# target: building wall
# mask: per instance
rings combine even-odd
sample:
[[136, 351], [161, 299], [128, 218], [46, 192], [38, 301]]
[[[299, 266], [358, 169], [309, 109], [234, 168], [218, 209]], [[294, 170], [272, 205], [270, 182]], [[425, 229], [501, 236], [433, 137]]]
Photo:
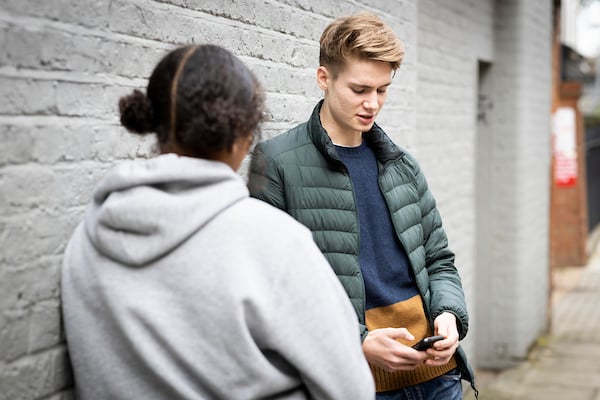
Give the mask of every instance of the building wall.
[[[586, 147], [585, 129], [583, 115], [578, 105], [582, 92], [582, 84], [578, 82], [561, 82], [558, 89], [559, 97], [553, 108], [554, 113], [553, 120], [562, 111], [569, 110], [573, 111], [572, 130], [576, 156], [574, 161], [576, 165], [574, 179], [566, 185], [558, 181], [563, 178], [556, 170], [562, 151], [558, 148], [553, 156], [551, 182], [550, 251], [550, 262], [551, 268], [558, 268], [566, 266], [584, 266], [588, 260], [588, 217], [587, 196], [589, 192], [587, 184], [586, 158], [589, 153]], [[552, 123], [555, 137], [560, 136], [557, 125], [561, 125], [555, 121]]]
[[577, 0], [561, 0], [561, 13], [560, 17], [561, 21], [561, 29], [560, 38], [562, 43], [574, 49], [578, 48], [577, 44], [578, 38], [577, 25], [577, 21], [581, 8], [581, 1]]
[[481, 328], [476, 337], [478, 344], [477, 365], [496, 367], [511, 364], [523, 358], [535, 337], [546, 328], [546, 307], [548, 299], [549, 213], [550, 123], [552, 67], [552, 5], [550, 1], [528, 2], [513, 0], [496, 2], [495, 9], [494, 61], [491, 68], [493, 111], [489, 114], [492, 133], [489, 177], [491, 181], [490, 212], [481, 225], [489, 225], [493, 228], [482, 233], [488, 237], [487, 256], [480, 259], [478, 267], [477, 326]]
[[[469, 1], [453, 2], [426, 0], [419, 1], [417, 95], [417, 137], [414, 147], [437, 200], [462, 279], [472, 317], [471, 332], [463, 344], [477, 366], [496, 367], [508, 365], [525, 356], [529, 346], [545, 328], [548, 293], [548, 247], [551, 83], [552, 51], [552, 1]], [[485, 77], [479, 77], [481, 64], [486, 64]], [[481, 104], [479, 97], [483, 90], [486, 96]], [[479, 112], [486, 114], [481, 121]]]
[[[417, 138], [415, 152], [428, 179], [430, 187], [438, 203], [452, 250], [456, 253], [456, 265], [460, 271], [469, 309], [473, 316], [475, 309], [475, 279], [477, 272], [474, 255], [475, 243], [475, 172], [477, 105], [477, 75], [478, 59], [490, 60], [493, 56], [493, 1], [463, 2], [449, 2], [441, 0], [427, 0], [419, 3], [418, 69], [417, 90]], [[469, 354], [474, 354], [473, 338], [476, 331], [475, 319], [472, 318], [471, 331], [462, 345]]]
[[[493, 274], [512, 295], [487, 306], [499, 306], [502, 325], [511, 325], [511, 332], [501, 331], [515, 357], [524, 356], [524, 347], [536, 337], [545, 308], [540, 296], [547, 286], [544, 276], [547, 230], [547, 165], [548, 125], [544, 94], [549, 91], [549, 64], [544, 39], [550, 25], [549, 2], [511, 1], [504, 5], [505, 19], [496, 20], [496, 2], [464, 0], [449, 3], [441, 0], [364, 1], [272, 0], [241, 1], [125, 0], [82, 2], [70, 0], [2, 0], [0, 8], [0, 154], [0, 399], [69, 398], [72, 383], [60, 319], [59, 275], [62, 252], [99, 178], [119, 160], [153, 155], [153, 141], [127, 134], [118, 122], [117, 99], [135, 88], [144, 88], [152, 68], [165, 53], [178, 44], [210, 42], [220, 44], [236, 53], [252, 68], [267, 89], [270, 120], [264, 127], [264, 137], [271, 137], [306, 119], [321, 94], [314, 81], [320, 32], [332, 18], [368, 8], [391, 25], [406, 45], [406, 59], [396, 77], [379, 122], [397, 143], [413, 152], [421, 163], [440, 208], [472, 311], [472, 336], [464, 343], [469, 353], [475, 353], [475, 334], [489, 334], [478, 322], [480, 265], [476, 264], [477, 230], [477, 75], [479, 59], [506, 66], [507, 73], [498, 72], [497, 139], [494, 166], [505, 167], [498, 171], [498, 193], [504, 196], [491, 215], [502, 229], [488, 231], [501, 246], [489, 253]], [[539, 290], [530, 294], [531, 279], [536, 279]], [[498, 50], [513, 54], [505, 62]], [[534, 305], [524, 311], [523, 302]], [[519, 17], [511, 23], [512, 11]]]

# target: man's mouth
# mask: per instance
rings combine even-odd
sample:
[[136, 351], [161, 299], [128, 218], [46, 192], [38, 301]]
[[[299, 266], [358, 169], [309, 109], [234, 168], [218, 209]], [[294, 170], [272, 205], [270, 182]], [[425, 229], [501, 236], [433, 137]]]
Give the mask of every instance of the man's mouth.
[[357, 116], [359, 120], [363, 123], [368, 124], [373, 122], [375, 117], [375, 115], [371, 114], [358, 114]]

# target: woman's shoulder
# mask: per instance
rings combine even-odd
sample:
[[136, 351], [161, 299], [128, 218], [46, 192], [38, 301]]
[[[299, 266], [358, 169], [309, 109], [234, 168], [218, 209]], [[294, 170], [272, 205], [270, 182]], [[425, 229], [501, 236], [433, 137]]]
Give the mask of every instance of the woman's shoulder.
[[249, 197], [238, 203], [235, 212], [244, 220], [249, 223], [256, 224], [256, 229], [279, 230], [284, 230], [293, 232], [300, 235], [310, 234], [310, 230], [297, 221], [287, 213], [261, 200], [255, 198]]

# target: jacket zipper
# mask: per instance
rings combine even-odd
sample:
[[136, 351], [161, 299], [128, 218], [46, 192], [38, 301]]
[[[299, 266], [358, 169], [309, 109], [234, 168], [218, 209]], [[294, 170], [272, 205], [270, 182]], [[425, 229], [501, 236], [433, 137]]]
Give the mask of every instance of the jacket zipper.
[[357, 242], [358, 270], [360, 274], [362, 289], [363, 296], [362, 297], [362, 316], [363, 322], [366, 328], [366, 289], [364, 279], [361, 268], [360, 263], [360, 243], [361, 239], [360, 230], [360, 219], [359, 219], [357, 202], [354, 187], [349, 171], [345, 165], [341, 161], [340, 163], [343, 170], [344, 174], [347, 178], [350, 184], [352, 194], [355, 208], [354, 213], [357, 224], [358, 230], [357, 235], [358, 239]]

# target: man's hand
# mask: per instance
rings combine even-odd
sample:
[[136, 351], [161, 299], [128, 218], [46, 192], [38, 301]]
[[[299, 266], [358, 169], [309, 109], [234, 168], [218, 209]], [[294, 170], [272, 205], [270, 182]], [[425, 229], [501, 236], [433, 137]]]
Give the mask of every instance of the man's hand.
[[455, 315], [449, 312], [442, 312], [434, 321], [434, 326], [435, 334], [445, 336], [444, 340], [437, 341], [432, 348], [426, 351], [428, 358], [425, 364], [429, 366], [440, 366], [448, 363], [458, 347], [459, 343], [458, 342], [459, 336], [457, 328], [456, 319]]
[[414, 336], [405, 328], [384, 328], [374, 330], [369, 332], [362, 345], [363, 351], [368, 362], [379, 367], [391, 372], [399, 370], [412, 370], [425, 361], [428, 357], [427, 353], [417, 351], [397, 341], [396, 339], [403, 339], [409, 341], [414, 340]]

